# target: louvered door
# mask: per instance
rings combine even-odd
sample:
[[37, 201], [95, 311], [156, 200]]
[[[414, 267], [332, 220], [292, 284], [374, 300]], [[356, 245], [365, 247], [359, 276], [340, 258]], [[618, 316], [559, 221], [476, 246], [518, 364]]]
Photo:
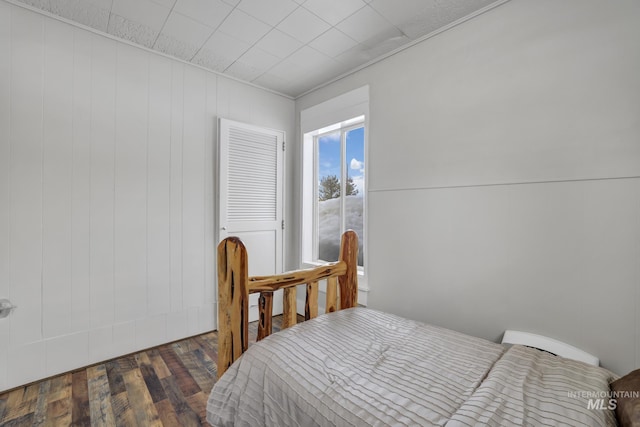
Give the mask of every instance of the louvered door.
[[[218, 205], [219, 241], [229, 236], [238, 236], [243, 240], [250, 254], [254, 254], [249, 265], [249, 275], [269, 275], [283, 272], [283, 164], [284, 132], [255, 126], [224, 119], [219, 119], [219, 190]], [[252, 295], [256, 300], [250, 299], [250, 320], [257, 320], [257, 296]]]

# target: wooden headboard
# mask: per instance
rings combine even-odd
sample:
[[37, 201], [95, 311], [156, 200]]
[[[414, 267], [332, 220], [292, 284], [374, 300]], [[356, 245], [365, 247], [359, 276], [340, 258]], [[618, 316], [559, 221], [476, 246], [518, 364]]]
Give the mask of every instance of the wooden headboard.
[[[248, 256], [245, 246], [238, 237], [229, 237], [221, 241], [217, 248], [218, 284], [218, 351], [217, 372], [219, 378], [234, 361], [239, 358], [248, 347], [248, 316], [249, 294], [260, 293], [259, 301], [258, 340], [270, 335], [272, 330], [272, 314], [273, 292], [280, 289], [284, 290], [282, 327], [286, 328], [295, 324], [297, 319], [296, 302], [296, 286], [306, 284], [305, 321], [318, 315], [318, 281], [327, 279], [326, 298], [326, 312], [332, 312], [337, 310], [356, 306], [358, 293], [357, 278], [358, 236], [354, 231], [348, 230], [342, 236], [339, 261], [309, 269], [298, 270], [270, 276], [248, 277]], [[338, 301], [338, 286], [340, 296]]]

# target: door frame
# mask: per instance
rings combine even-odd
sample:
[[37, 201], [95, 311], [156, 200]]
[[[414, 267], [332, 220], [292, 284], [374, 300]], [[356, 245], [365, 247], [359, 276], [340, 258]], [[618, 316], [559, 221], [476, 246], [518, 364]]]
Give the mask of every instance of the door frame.
[[[215, 231], [214, 240], [217, 246], [222, 239], [229, 235], [222, 229], [228, 222], [221, 214], [223, 208], [222, 203], [222, 182], [220, 178], [223, 172], [228, 173], [228, 165], [222, 163], [228, 159], [228, 153], [222, 153], [223, 147], [222, 141], [223, 135], [223, 128], [233, 125], [246, 129], [265, 133], [282, 135], [282, 146], [280, 180], [279, 188], [280, 194], [280, 208], [278, 213], [279, 217], [278, 222], [282, 221], [283, 226], [280, 232], [279, 252], [280, 260], [276, 266], [276, 273], [283, 272], [286, 263], [285, 258], [285, 246], [287, 225], [285, 220], [286, 204], [286, 179], [287, 175], [286, 160], [286, 132], [283, 130], [266, 127], [233, 120], [222, 117], [217, 117], [217, 146], [215, 151], [216, 155], [216, 173], [212, 178], [216, 180], [214, 187], [216, 192], [215, 197]], [[218, 316], [218, 288], [217, 265], [214, 266], [214, 287], [216, 306], [216, 325]], [[281, 311], [281, 305], [277, 302], [281, 300], [281, 295], [275, 295], [276, 303], [274, 306], [274, 315]]]

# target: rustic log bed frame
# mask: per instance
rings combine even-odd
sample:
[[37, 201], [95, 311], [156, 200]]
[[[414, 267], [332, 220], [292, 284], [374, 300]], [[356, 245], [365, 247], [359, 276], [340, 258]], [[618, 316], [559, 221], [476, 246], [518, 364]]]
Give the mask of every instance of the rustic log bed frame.
[[217, 254], [218, 278], [218, 350], [217, 373], [219, 379], [227, 368], [248, 349], [248, 314], [249, 294], [260, 293], [259, 302], [258, 341], [272, 333], [272, 312], [274, 291], [284, 289], [282, 329], [289, 327], [296, 323], [296, 286], [306, 284], [305, 321], [318, 316], [318, 281], [327, 279], [326, 298], [326, 313], [356, 306], [358, 293], [357, 278], [358, 238], [354, 231], [349, 230], [342, 234], [339, 261], [313, 268], [293, 271], [270, 276], [248, 276], [248, 258], [246, 248], [238, 237], [228, 237], [218, 245]]

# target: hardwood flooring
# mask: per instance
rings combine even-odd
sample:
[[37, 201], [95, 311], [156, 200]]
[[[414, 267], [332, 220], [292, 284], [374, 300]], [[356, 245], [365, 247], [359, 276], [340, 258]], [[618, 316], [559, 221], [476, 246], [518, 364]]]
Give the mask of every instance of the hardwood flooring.
[[[209, 393], [216, 379], [217, 335], [215, 331], [209, 333], [165, 345], [50, 378], [15, 389], [0, 395], [0, 426], [107, 426], [208, 426], [206, 419], [206, 404]], [[250, 341], [255, 342], [258, 327], [254, 321], [249, 330]], [[275, 316], [273, 326], [274, 332], [281, 327], [282, 316]]]

